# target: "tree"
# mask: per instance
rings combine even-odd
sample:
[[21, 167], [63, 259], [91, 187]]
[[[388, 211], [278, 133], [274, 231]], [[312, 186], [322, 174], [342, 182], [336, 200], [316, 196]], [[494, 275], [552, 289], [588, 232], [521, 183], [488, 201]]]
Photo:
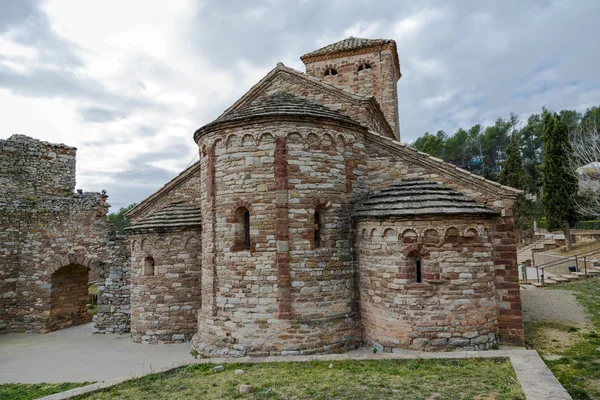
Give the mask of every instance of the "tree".
[[574, 152], [572, 167], [578, 173], [580, 196], [577, 197], [577, 210], [580, 215], [587, 217], [600, 218], [600, 119], [589, 118], [582, 123], [572, 139], [572, 145]]
[[543, 202], [549, 231], [561, 229], [565, 234], [568, 249], [571, 245], [570, 226], [577, 222], [576, 199], [578, 188], [578, 180], [572, 168], [573, 147], [572, 148], [567, 127], [556, 113], [546, 112], [544, 116], [544, 127], [542, 137], [544, 152], [542, 163], [543, 183]]
[[137, 205], [137, 203], [133, 203], [128, 206], [120, 208], [117, 213], [110, 213], [108, 216], [108, 220], [114, 225], [116, 232], [123, 234], [126, 227], [130, 226], [130, 220], [124, 215], [130, 210]]
[[[518, 146], [518, 138], [516, 132], [513, 132], [508, 146], [506, 149], [506, 159], [502, 166], [502, 170], [499, 176], [499, 183], [518, 189], [525, 191], [529, 188], [529, 178], [523, 166], [523, 162], [520, 150]], [[520, 236], [524, 232], [533, 230], [533, 222], [537, 217], [536, 208], [532, 201], [522, 194], [514, 205], [514, 217], [515, 225]]]

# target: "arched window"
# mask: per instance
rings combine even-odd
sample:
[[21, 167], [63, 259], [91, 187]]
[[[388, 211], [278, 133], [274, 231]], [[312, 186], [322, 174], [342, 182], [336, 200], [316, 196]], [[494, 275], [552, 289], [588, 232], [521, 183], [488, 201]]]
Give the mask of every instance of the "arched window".
[[363, 64], [359, 65], [358, 70], [359, 71], [370, 69], [371, 69], [371, 65], [367, 63], [361, 63]]
[[144, 259], [143, 274], [145, 276], [152, 276], [156, 275], [155, 266], [155, 261], [153, 257], [149, 255]]
[[415, 274], [415, 278], [417, 283], [421, 283], [422, 281], [422, 270], [421, 261], [420, 259], [416, 259], [415, 262], [415, 269], [416, 267]]
[[248, 250], [251, 248], [250, 231], [250, 214], [249, 210], [245, 207], [239, 207], [236, 211], [235, 215], [234, 230], [234, 244], [232, 250], [235, 251]]
[[324, 75], [326, 76], [330, 76], [337, 75], [338, 73], [338, 71], [336, 69], [332, 68], [327, 68], [325, 71]]
[[321, 212], [320, 210], [316, 210], [314, 214], [314, 248], [320, 248], [322, 244], [321, 238], [322, 232], [322, 219]]

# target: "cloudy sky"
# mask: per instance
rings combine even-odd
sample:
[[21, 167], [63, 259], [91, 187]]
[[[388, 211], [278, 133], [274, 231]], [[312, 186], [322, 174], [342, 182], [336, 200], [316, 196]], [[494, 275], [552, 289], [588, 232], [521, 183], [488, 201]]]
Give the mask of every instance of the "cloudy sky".
[[442, 129], [449, 133], [478, 123], [491, 124], [498, 117], [507, 117], [512, 110], [525, 119], [531, 112], [539, 112], [542, 106], [558, 110], [565, 108], [582, 110], [600, 103], [600, 54], [597, 41], [600, 36], [600, 0], [433, 1], [376, 0], [214, 0], [114, 1], [54, 0], [46, 1], [0, 0], [0, 139], [18, 133], [53, 142], [61, 142], [78, 147], [78, 187], [90, 192], [107, 189], [113, 209], [144, 199], [191, 163], [197, 152], [192, 136], [195, 129], [215, 118], [279, 62], [303, 71], [300, 55], [349, 36], [396, 39], [403, 76], [398, 85], [402, 141], [411, 142], [424, 133]]

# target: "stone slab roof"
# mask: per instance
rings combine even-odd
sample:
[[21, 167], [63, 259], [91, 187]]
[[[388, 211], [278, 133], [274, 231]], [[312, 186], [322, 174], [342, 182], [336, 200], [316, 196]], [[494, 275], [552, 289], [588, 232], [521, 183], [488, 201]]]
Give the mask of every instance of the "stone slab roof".
[[170, 203], [166, 206], [158, 211], [150, 214], [143, 218], [133, 222], [131, 226], [125, 229], [130, 233], [145, 230], [154, 230], [180, 228], [200, 228], [201, 224], [201, 212], [199, 204], [192, 204], [180, 201]]
[[204, 126], [196, 131], [195, 136], [201, 134], [222, 123], [240, 121], [245, 121], [254, 118], [272, 116], [291, 116], [321, 118], [329, 119], [361, 126], [360, 122], [329, 108], [300, 97], [284, 92], [279, 92], [266, 96], [260, 97], [248, 103], [242, 105], [238, 108], [221, 116], [214, 121]]
[[350, 37], [329, 45], [305, 54], [301, 58], [301, 59], [324, 55], [338, 52], [354, 50], [392, 43], [395, 41], [388, 39], [375, 39], [357, 38], [350, 36]]
[[431, 182], [420, 179], [402, 181], [401, 182], [371, 193], [366, 200], [359, 204], [354, 214], [355, 217], [380, 217], [397, 216], [401, 217], [435, 215], [497, 216], [499, 211], [479, 204], [474, 200], [455, 190], [435, 182]]

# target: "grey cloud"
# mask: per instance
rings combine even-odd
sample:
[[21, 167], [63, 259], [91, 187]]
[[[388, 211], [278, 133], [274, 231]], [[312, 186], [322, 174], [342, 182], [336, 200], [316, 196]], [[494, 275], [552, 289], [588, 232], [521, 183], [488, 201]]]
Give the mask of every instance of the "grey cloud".
[[123, 117], [123, 113], [119, 111], [112, 109], [96, 106], [91, 106], [87, 107], [83, 107], [79, 109], [79, 112], [84, 121], [91, 122], [100, 123], [105, 122], [109, 122]]

